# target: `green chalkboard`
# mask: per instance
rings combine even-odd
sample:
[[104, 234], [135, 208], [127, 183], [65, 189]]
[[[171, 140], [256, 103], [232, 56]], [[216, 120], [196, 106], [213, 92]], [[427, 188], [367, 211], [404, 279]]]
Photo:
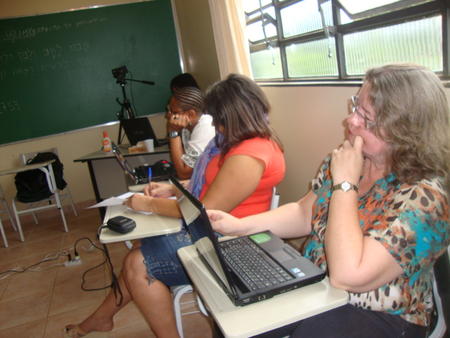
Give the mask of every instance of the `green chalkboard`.
[[0, 144], [60, 133], [117, 120], [117, 114], [121, 109], [115, 98], [123, 101], [122, 88], [112, 74], [112, 70], [125, 64], [129, 72], [126, 77], [156, 82], [153, 86], [127, 80], [124, 89], [137, 115], [145, 115], [164, 111], [170, 93], [169, 84], [172, 77], [181, 72], [179, 56], [170, 0], [155, 0], [144, 2], [80, 10], [62, 13], [0, 20]]

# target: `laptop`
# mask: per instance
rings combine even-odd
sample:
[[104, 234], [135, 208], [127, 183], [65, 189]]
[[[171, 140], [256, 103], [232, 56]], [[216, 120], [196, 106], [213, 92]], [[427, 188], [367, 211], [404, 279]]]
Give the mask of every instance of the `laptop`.
[[[115, 156], [117, 161], [123, 170], [126, 176], [130, 179], [132, 183], [137, 185], [142, 184], [148, 183], [148, 168], [152, 168], [152, 175], [151, 179], [155, 181], [166, 180], [172, 175], [172, 170], [171, 166], [169, 162], [164, 160], [160, 161], [153, 165], [146, 165], [140, 166], [133, 168], [126, 159], [121, 152], [118, 146], [112, 141], [112, 151]], [[160, 164], [162, 162], [167, 162], [170, 168], [166, 168]]]
[[150, 122], [147, 117], [138, 118], [126, 119], [120, 120], [125, 133], [131, 145], [136, 145], [140, 141], [148, 139], [154, 139], [154, 145], [158, 147], [168, 143], [164, 140], [159, 140], [157, 139]]
[[178, 204], [188, 232], [202, 261], [234, 304], [242, 306], [273, 297], [273, 296], [307, 285], [320, 281], [325, 277], [325, 272], [300, 254], [297, 250], [269, 231], [263, 232], [222, 241], [218, 241], [218, 237], [214, 231], [202, 203], [191, 194], [175, 179], [171, 178], [172, 182], [182, 194], [178, 199]]

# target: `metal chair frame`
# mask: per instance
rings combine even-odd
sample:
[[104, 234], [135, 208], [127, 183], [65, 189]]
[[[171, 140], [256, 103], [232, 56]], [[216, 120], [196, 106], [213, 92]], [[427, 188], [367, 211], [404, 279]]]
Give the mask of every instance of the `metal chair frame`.
[[[17, 197], [13, 199], [12, 204], [13, 210], [15, 217], [16, 221], [16, 225], [19, 232], [20, 239], [23, 243], [24, 239], [23, 231], [20, 220], [20, 215], [28, 213], [32, 213], [36, 224], [38, 223], [36, 216], [33, 212], [53, 208], [59, 209], [63, 223], [65, 232], [68, 232], [67, 224], [61, 202], [59, 191], [56, 187], [56, 184], [53, 170], [52, 163], [49, 163], [45, 166], [38, 169], [44, 172], [49, 189], [52, 195], [39, 201], [28, 203], [24, 203], [17, 200]], [[21, 209], [17, 208], [18, 204], [28, 206], [27, 208]], [[42, 202], [46, 202], [49, 203], [41, 206]]]
[[[62, 201], [67, 199], [69, 201], [75, 216], [79, 216], [75, 206], [68, 183], [64, 189], [58, 189], [59, 196], [61, 200]], [[45, 150], [39, 151], [20, 154], [20, 159], [23, 164], [27, 164], [27, 161], [35, 157], [38, 153], [47, 152], [51, 152], [59, 156], [57, 148], [51, 148]], [[33, 212], [33, 217], [35, 221], [36, 225], [38, 223], [37, 220], [36, 216]]]

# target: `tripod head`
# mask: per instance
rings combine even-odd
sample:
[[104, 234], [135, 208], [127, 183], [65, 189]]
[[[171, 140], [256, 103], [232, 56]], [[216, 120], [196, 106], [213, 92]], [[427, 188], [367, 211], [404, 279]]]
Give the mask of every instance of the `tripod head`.
[[127, 82], [125, 81], [131, 81], [138, 82], [150, 85], [156, 84], [152, 81], [140, 80], [130, 79], [125, 77], [128, 72], [126, 65], [113, 69], [112, 70], [113, 77], [116, 79], [116, 83], [117, 83], [122, 87], [123, 100], [121, 103], [117, 97], [116, 100], [121, 107], [121, 111], [116, 114], [119, 120], [126, 118], [130, 119], [135, 118], [135, 115], [132, 108], [130, 103], [126, 96], [125, 86]]
[[127, 97], [125, 89], [126, 81], [125, 77], [128, 71], [126, 66], [122, 66], [112, 70], [113, 77], [116, 78], [116, 83], [120, 84], [122, 91], [123, 99], [122, 103], [117, 97], [116, 99], [117, 103], [121, 106], [121, 110], [116, 114], [119, 120], [126, 118], [130, 119], [135, 118], [135, 114]]
[[113, 69], [112, 70], [113, 77], [116, 78], [116, 83], [121, 84], [119, 85], [123, 86], [126, 84], [125, 77], [128, 72], [128, 70], [126, 66], [123, 66]]
[[118, 141], [117, 143], [121, 145], [122, 138], [121, 134], [122, 128], [122, 120], [127, 119], [135, 119], [135, 114], [129, 101], [126, 95], [125, 86], [128, 80], [129, 81], [139, 82], [150, 85], [154, 85], [155, 83], [151, 81], [141, 80], [127, 79], [125, 75], [129, 72], [125, 65], [120, 67], [112, 69], [112, 74], [116, 81], [121, 87], [122, 91], [123, 99], [121, 102], [117, 97], [116, 101], [121, 107], [121, 109], [116, 115], [120, 122]]

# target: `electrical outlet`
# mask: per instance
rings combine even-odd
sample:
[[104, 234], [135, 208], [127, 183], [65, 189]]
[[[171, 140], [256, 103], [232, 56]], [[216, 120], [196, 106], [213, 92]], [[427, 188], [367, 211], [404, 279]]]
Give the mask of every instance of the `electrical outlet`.
[[76, 258], [70, 261], [66, 261], [64, 264], [66, 267], [71, 266], [80, 265], [82, 262], [80, 258]]

